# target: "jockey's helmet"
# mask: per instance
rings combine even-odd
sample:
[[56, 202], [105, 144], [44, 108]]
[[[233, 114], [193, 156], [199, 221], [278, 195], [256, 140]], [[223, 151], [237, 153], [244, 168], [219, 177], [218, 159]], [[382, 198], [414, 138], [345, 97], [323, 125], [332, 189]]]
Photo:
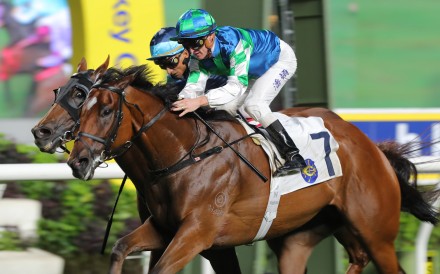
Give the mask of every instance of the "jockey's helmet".
[[175, 41], [171, 41], [170, 38], [176, 35], [176, 28], [172, 27], [161, 28], [152, 38], [150, 44], [150, 49], [151, 57], [146, 60], [153, 60], [173, 56], [180, 53], [184, 50], [183, 46]]
[[172, 40], [191, 39], [202, 37], [206, 36], [214, 32], [217, 28], [216, 22], [212, 16], [206, 11], [202, 9], [190, 9], [181, 15], [176, 25], [177, 32], [177, 36], [171, 38]]

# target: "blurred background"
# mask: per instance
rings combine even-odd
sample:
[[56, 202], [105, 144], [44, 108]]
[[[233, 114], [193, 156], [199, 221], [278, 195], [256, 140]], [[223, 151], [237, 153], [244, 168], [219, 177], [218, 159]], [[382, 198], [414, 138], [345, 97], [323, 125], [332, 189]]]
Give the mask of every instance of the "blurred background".
[[[165, 73], [145, 58], [150, 57], [149, 41], [160, 27], [175, 25], [179, 16], [189, 8], [203, 8], [209, 11], [220, 25], [272, 30], [293, 47], [299, 60], [297, 73], [272, 104], [274, 110], [295, 106], [319, 106], [328, 107], [356, 125], [374, 141], [395, 140], [403, 144], [410, 141], [429, 142], [440, 139], [440, 1], [434, 0], [372, 0], [368, 1], [352, 0], [184, 0], [113, 1], [85, 0], [0, 0], [0, 164], [13, 163], [50, 163], [63, 162], [66, 156], [61, 153], [50, 155], [40, 153], [33, 143], [30, 130], [50, 107], [54, 99], [52, 91], [68, 81], [82, 57], [86, 58], [89, 68], [96, 68], [110, 55], [111, 66], [152, 65], [156, 82], [165, 81]], [[86, 183], [73, 180], [60, 180], [6, 181], [0, 178], [0, 226], [5, 227], [0, 237], [0, 270], [6, 262], [16, 264], [10, 257], [30, 249], [31, 257], [46, 256], [53, 259], [54, 273], [106, 273], [108, 257], [98, 255], [107, 219], [121, 180], [98, 180]], [[416, 273], [416, 248], [421, 231], [428, 229], [428, 246], [424, 265], [425, 273], [440, 273], [440, 228], [425, 228], [411, 216], [402, 214], [401, 232], [396, 243], [402, 263], [409, 273]], [[309, 273], [345, 273], [347, 259], [342, 248], [330, 237], [318, 246], [309, 262]], [[243, 273], [277, 273], [273, 255], [269, 252], [264, 242], [237, 248]], [[118, 238], [139, 225], [133, 188], [129, 186], [124, 193], [117, 211], [109, 242], [109, 247]], [[29, 233], [23, 236], [21, 219], [10, 223], [2, 212], [14, 212], [17, 217], [22, 212], [36, 212], [23, 217], [29, 221]], [[439, 171], [420, 174], [419, 179], [424, 187], [436, 187], [440, 178]], [[125, 273], [141, 273], [146, 255], [127, 261]], [[436, 144], [417, 153], [414, 157], [440, 157], [440, 146]], [[182, 273], [209, 273], [198, 258]], [[29, 263], [36, 272], [35, 261]], [[15, 204], [20, 198], [25, 204]], [[373, 269], [367, 269], [367, 273], [375, 273]]]

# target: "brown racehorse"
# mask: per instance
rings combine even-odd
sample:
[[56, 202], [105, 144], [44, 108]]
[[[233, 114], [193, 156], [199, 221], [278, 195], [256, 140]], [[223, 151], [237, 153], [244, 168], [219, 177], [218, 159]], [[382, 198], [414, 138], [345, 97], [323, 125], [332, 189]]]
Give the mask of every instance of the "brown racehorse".
[[[228, 148], [199, 162], [180, 168], [181, 163], [191, 162], [198, 155], [212, 148], [224, 146], [198, 119], [188, 117], [183, 119], [168, 110], [169, 102], [160, 98], [176, 97], [176, 91], [167, 86], [153, 86], [146, 81], [144, 86], [151, 91], [146, 92], [134, 87], [133, 82], [144, 80], [141, 67], [129, 69], [127, 75], [115, 77], [109, 74], [97, 82], [84, 103], [81, 112], [81, 122], [73, 150], [68, 162], [76, 177], [86, 180], [93, 178], [94, 169], [108, 158], [122, 156], [130, 147], [134, 147], [140, 156], [120, 163], [123, 169], [132, 168], [134, 182], [139, 193], [144, 197], [152, 216], [136, 230], [118, 241], [113, 249], [111, 273], [120, 273], [123, 260], [129, 253], [139, 250], [166, 250], [154, 266], [150, 273], [176, 273], [199, 253], [210, 252], [251, 242], [259, 228], [264, 214], [269, 192], [269, 184], [265, 184]], [[335, 208], [343, 217], [349, 235], [356, 235], [356, 240], [372, 260], [380, 273], [398, 273], [399, 267], [394, 248], [394, 243], [398, 230], [401, 205], [421, 220], [437, 223], [436, 212], [408, 182], [409, 175], [416, 172], [414, 165], [402, 155], [399, 147], [391, 146], [381, 149], [358, 129], [330, 111], [323, 109], [306, 109], [301, 111], [285, 110], [285, 114], [306, 117], [320, 115], [340, 146], [338, 152], [344, 176], [282, 196], [276, 218], [265, 238], [279, 256], [281, 273], [296, 273], [296, 266], [289, 264], [289, 248], [290, 236], [327, 207]], [[268, 177], [270, 170], [265, 153], [248, 138], [233, 145], [260, 170]], [[247, 135], [239, 122], [211, 120], [211, 126], [228, 141], [233, 141]], [[219, 195], [223, 203], [218, 204]]]
[[[39, 147], [42, 152], [53, 153], [60, 146], [64, 145], [64, 142], [70, 140], [78, 122], [80, 107], [88, 94], [92, 84], [98, 73], [103, 74], [108, 68], [109, 58], [95, 71], [87, 68], [87, 61], [83, 58], [78, 65], [77, 71], [66, 84], [57, 90], [54, 104], [48, 112], [37, 124], [32, 130], [35, 140], [35, 144]], [[320, 240], [333, 233], [339, 241], [349, 252], [351, 265], [349, 269], [349, 273], [355, 273], [362, 270], [369, 260], [366, 253], [356, 239], [344, 228], [338, 228], [341, 224], [339, 216], [334, 210], [329, 209], [323, 211], [319, 214], [309, 223], [296, 231], [289, 238], [290, 245], [295, 248], [289, 248], [290, 253], [289, 263], [293, 263], [300, 274], [305, 269], [307, 260], [310, 255], [313, 248]], [[234, 265], [230, 263], [235, 260], [235, 253], [231, 249], [228, 261], [225, 263], [215, 263], [216, 258], [210, 258], [211, 262], [217, 271], [217, 273], [224, 271], [228, 273], [240, 273], [239, 268], [224, 270], [224, 265]], [[141, 198], [142, 197], [138, 197], [138, 206], [139, 212], [142, 222], [146, 220], [150, 215]], [[152, 255], [152, 265], [159, 253], [155, 250]], [[133, 149], [125, 153], [129, 155], [134, 153]], [[278, 246], [283, 240], [282, 238], [277, 241]], [[295, 111], [300, 111], [302, 108], [296, 108]], [[226, 255], [222, 254], [221, 260]], [[321, 113], [316, 113], [316, 115], [321, 115]], [[118, 157], [117, 160], [122, 159]], [[130, 166], [128, 169], [130, 173]]]

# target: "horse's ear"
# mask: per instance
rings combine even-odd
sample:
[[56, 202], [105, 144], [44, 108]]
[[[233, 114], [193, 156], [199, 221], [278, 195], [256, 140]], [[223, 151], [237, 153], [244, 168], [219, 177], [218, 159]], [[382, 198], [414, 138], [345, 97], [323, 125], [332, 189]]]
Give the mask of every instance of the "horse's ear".
[[87, 62], [85, 58], [83, 56], [80, 62], [77, 67], [77, 72], [86, 71], [87, 69]]
[[105, 69], [107, 69], [109, 65], [110, 55], [108, 55], [105, 61], [105, 62], [101, 65], [105, 67]]
[[102, 76], [107, 70], [108, 68], [110, 56], [108, 54], [106, 61], [95, 70], [94, 75], [95, 76], [95, 80]]

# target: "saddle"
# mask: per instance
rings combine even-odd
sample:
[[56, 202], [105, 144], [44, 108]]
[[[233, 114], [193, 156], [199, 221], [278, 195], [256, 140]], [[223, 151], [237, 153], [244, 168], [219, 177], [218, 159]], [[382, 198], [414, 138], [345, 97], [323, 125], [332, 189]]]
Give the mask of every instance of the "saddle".
[[[289, 176], [277, 177], [272, 177], [272, 182], [277, 181], [282, 181], [284, 194], [315, 184], [326, 181], [335, 177], [342, 176], [342, 171], [339, 159], [336, 153], [339, 147], [338, 144], [330, 132], [325, 128], [323, 120], [319, 117], [290, 117], [278, 112], [274, 113], [286, 129], [299, 148], [307, 164], [306, 168]], [[262, 146], [269, 158], [272, 171], [273, 172], [284, 163], [284, 159], [277, 150], [266, 130], [258, 123], [251, 119], [247, 119], [240, 115], [236, 118], [246, 130], [248, 134], [252, 134], [252, 138], [255, 144]]]
[[[340, 162], [336, 152], [340, 147], [329, 131], [325, 128], [323, 120], [319, 117], [289, 117], [280, 113], [274, 113], [286, 129], [300, 150], [305, 160], [307, 167], [297, 173], [290, 175], [279, 177], [272, 177], [270, 183], [270, 191], [266, 210], [259, 229], [252, 242], [263, 239], [270, 228], [275, 217], [276, 219], [279, 202], [282, 195], [308, 187], [323, 183], [333, 178], [342, 176], [342, 171]], [[253, 134], [252, 137], [256, 145], [260, 145], [269, 157], [270, 165], [273, 173], [284, 160], [280, 155], [265, 129], [259, 124], [254, 121], [238, 117], [238, 121], [241, 123], [248, 133], [256, 132], [259, 134]]]

